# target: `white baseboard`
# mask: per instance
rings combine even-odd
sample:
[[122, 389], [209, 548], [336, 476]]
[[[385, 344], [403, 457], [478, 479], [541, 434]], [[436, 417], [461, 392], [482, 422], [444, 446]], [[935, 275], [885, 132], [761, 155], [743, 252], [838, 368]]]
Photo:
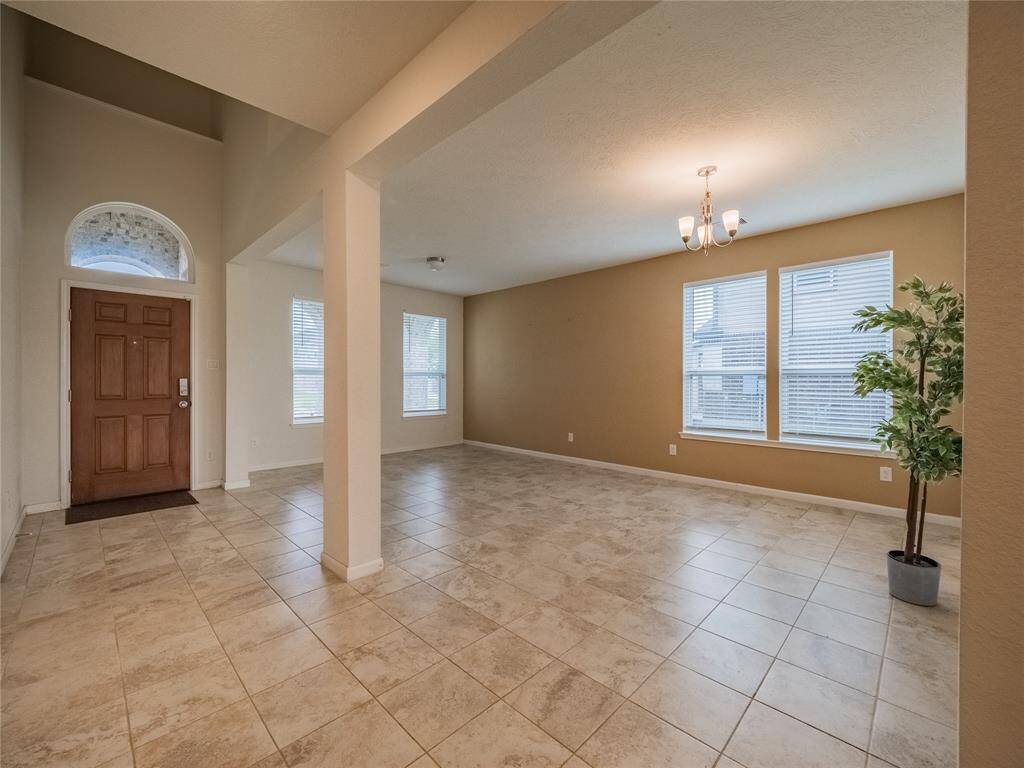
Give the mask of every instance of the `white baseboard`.
[[[578, 457], [562, 455], [466, 439], [462, 443], [484, 448], [583, 465], [677, 481], [691, 484], [757, 494], [778, 498], [840, 508], [892, 517], [904, 518], [906, 513], [903, 508], [886, 506], [853, 500], [843, 499], [701, 477]], [[925, 519], [930, 523], [957, 527], [961, 527], [961, 518], [928, 513]]]
[[460, 440], [455, 441], [445, 441], [437, 443], [424, 444], [412, 446], [407, 446], [392, 448], [381, 448], [381, 455], [387, 455], [407, 452], [459, 445], [466, 441]]
[[224, 481], [218, 480], [213, 480], [194, 484], [190, 490], [202, 490], [218, 488], [222, 487]]
[[225, 481], [222, 486], [226, 491], [243, 489], [250, 487], [250, 482], [247, 478], [246, 480], [232, 481]]
[[24, 506], [24, 514], [31, 515], [60, 510], [65, 508], [61, 501], [46, 502], [29, 505]]
[[384, 566], [382, 558], [378, 558], [374, 560], [355, 566], [347, 566], [323, 552], [321, 554], [321, 563], [329, 570], [335, 573], [345, 581], [351, 581], [371, 575], [382, 570]]
[[291, 460], [282, 462], [275, 462], [266, 464], [251, 466], [249, 468], [249, 472], [253, 472], [302, 466], [318, 464], [322, 464], [322, 458], [310, 458], [308, 459]]
[[18, 533], [26, 516], [26, 508], [22, 507], [19, 513], [16, 523], [13, 527], [8, 536], [8, 540], [4, 543], [2, 555], [2, 559], [0, 559], [0, 574], [4, 571], [10, 556], [13, 551], [17, 538]]

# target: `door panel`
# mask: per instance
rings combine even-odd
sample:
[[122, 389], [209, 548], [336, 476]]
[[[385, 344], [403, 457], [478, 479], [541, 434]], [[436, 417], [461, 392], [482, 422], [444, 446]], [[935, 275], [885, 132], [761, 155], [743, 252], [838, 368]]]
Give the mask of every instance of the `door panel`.
[[121, 416], [99, 418], [95, 420], [95, 470], [97, 474], [103, 474], [117, 472], [125, 472], [127, 468], [127, 439], [126, 418]]
[[169, 417], [165, 415], [153, 415], [143, 417], [143, 435], [144, 457], [143, 465], [146, 469], [169, 466], [171, 450], [170, 440], [171, 434]]
[[125, 399], [127, 387], [126, 352], [127, 340], [125, 336], [97, 335], [95, 339], [96, 352], [94, 365], [96, 372], [96, 399]]
[[95, 320], [118, 322], [125, 322], [127, 318], [127, 308], [125, 304], [121, 303], [112, 303], [96, 302], [95, 307]]
[[145, 370], [144, 375], [144, 398], [167, 398], [171, 396], [170, 372], [171, 364], [171, 346], [170, 339], [146, 337], [144, 341]]
[[190, 379], [190, 356], [189, 305], [185, 300], [71, 288], [71, 468], [72, 504], [189, 488], [191, 397], [177, 397], [177, 379]]
[[171, 325], [171, 315], [170, 310], [164, 307], [143, 306], [143, 322], [149, 324], [167, 326]]

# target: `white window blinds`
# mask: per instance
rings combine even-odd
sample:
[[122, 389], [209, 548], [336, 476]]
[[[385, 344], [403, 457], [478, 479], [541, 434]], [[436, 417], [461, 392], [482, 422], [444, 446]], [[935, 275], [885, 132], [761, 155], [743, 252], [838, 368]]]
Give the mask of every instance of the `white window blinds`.
[[324, 306], [322, 302], [298, 298], [292, 298], [292, 333], [293, 423], [311, 423], [323, 421], [324, 412]]
[[685, 432], [721, 434], [763, 438], [765, 434], [766, 324], [766, 275], [754, 275], [683, 285], [683, 428]]
[[419, 415], [444, 412], [446, 408], [446, 318], [403, 313], [403, 413], [407, 415]]
[[854, 331], [855, 311], [867, 305], [884, 306], [892, 303], [892, 273], [891, 254], [885, 253], [847, 261], [780, 270], [780, 440], [858, 446], [868, 446], [879, 422], [890, 415], [890, 398], [881, 392], [862, 399], [855, 394], [852, 374], [857, 363], [864, 354], [875, 351], [892, 352], [891, 333]]

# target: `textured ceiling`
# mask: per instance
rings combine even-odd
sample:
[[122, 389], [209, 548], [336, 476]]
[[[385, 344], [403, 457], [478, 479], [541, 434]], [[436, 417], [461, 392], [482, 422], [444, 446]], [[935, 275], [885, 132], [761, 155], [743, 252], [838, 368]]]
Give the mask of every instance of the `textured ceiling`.
[[331, 133], [374, 94], [468, 6], [469, 2], [252, 2], [236, 0], [226, 2], [130, 1], [98, 0], [94, 2], [65, 2], [11, 1], [10, 5], [64, 29], [167, 71], [320, 132]]
[[[954, 193], [963, 189], [966, 4], [952, 3], [664, 3], [648, 11], [390, 176], [383, 186], [383, 280], [467, 295], [678, 251], [677, 216], [694, 213], [703, 187], [695, 169], [711, 162], [720, 167], [711, 184], [718, 210], [736, 206], [750, 222], [743, 233], [756, 234]], [[433, 253], [449, 259], [444, 272], [430, 273], [423, 260]]]

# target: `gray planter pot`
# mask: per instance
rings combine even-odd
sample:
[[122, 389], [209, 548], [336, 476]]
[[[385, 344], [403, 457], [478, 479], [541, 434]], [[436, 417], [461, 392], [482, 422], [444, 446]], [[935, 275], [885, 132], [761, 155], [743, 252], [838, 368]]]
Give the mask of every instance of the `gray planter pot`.
[[890, 595], [902, 601], [917, 605], [930, 607], [937, 605], [941, 570], [941, 566], [937, 561], [922, 555], [920, 566], [903, 562], [903, 550], [888, 551], [887, 561], [889, 588]]

